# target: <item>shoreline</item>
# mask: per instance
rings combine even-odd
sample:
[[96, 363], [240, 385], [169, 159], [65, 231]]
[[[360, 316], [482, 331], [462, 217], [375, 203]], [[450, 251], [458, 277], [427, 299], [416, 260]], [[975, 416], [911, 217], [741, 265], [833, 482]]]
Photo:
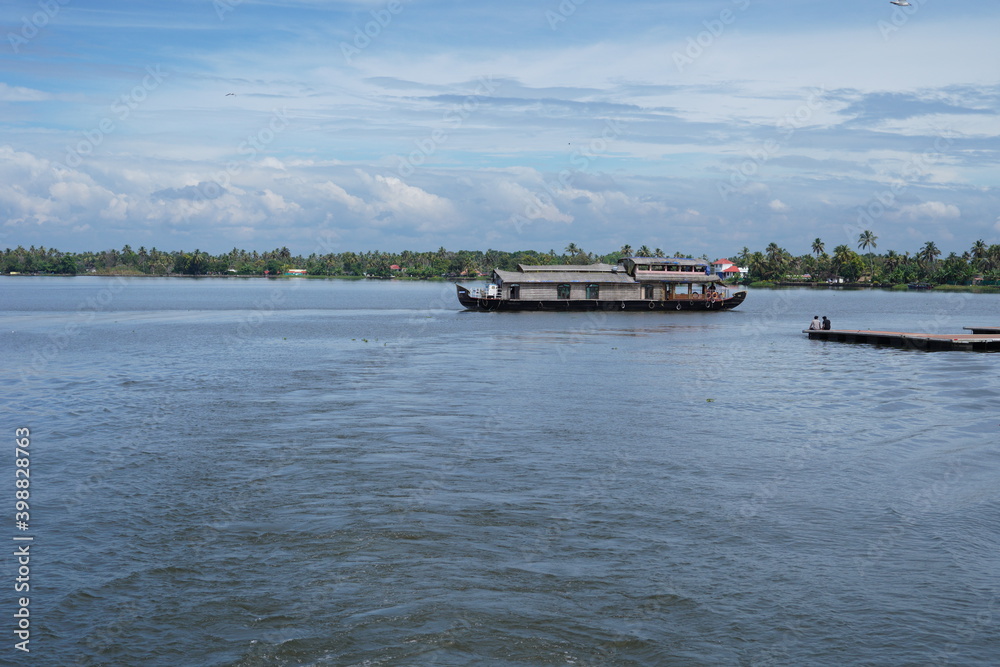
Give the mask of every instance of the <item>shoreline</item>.
[[994, 285], [954, 285], [948, 284], [932, 285], [927, 289], [911, 289], [905, 284], [877, 283], [818, 283], [788, 282], [783, 281], [765, 284], [753, 283], [748, 286], [755, 289], [771, 289], [794, 288], [824, 289], [871, 290], [922, 292], [949, 292], [1000, 293], [1000, 286]]
[[468, 280], [477, 281], [487, 280], [486, 277], [471, 278], [467, 277], [449, 277], [369, 276], [339, 275], [283, 275], [268, 276], [253, 274], [160, 274], [102, 273], [61, 274], [41, 273], [16, 273], [14, 274], [0, 274], [0, 278], [23, 278], [32, 277], [55, 278], [175, 278], [198, 279], [275, 279], [344, 280], [374, 280], [429, 281], [442, 282]]
[[[266, 276], [254, 274], [165, 274], [161, 275], [112, 273], [51, 274], [46, 273], [30, 274], [14, 273], [16, 274], [0, 274], [0, 278], [16, 278], [32, 277], [55, 278], [132, 278], [211, 279], [240, 279], [247, 280], [256, 279], [275, 280], [279, 279], [344, 280], [352, 281], [367, 280], [415, 282], [419, 281], [436, 282], [479, 282], [488, 281], [488, 276], [466, 277], [439, 276], [427, 277], [393, 276], [317, 275], [286, 275]], [[777, 282], [762, 281], [758, 283], [727, 285], [732, 288], [755, 289], [779, 289], [796, 288], [819, 289], [907, 291], [918, 292], [945, 292], [1000, 293], [1000, 286], [992, 285], [933, 285], [930, 289], [910, 290], [907, 285], [883, 283], [834, 283], [781, 281]]]

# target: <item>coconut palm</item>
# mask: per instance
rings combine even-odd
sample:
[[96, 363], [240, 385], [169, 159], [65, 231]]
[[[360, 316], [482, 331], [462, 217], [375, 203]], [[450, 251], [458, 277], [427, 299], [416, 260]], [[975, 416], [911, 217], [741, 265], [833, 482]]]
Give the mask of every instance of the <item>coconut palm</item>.
[[637, 255], [640, 257], [652, 257], [652, 252], [647, 245], [643, 244], [637, 251]]
[[739, 266], [746, 266], [749, 257], [751, 253], [748, 247], [744, 246], [740, 252], [733, 258], [735, 263]]
[[[877, 248], [877, 237], [871, 230], [866, 230], [859, 235], [857, 248], [865, 250]], [[869, 251], [870, 267], [871, 267], [870, 282], [874, 282], [874, 260], [872, 255]]]
[[788, 264], [788, 253], [783, 248], [779, 247], [776, 243], [772, 242], [767, 247], [765, 251], [767, 262], [769, 277], [778, 278], [782, 277], [786, 271]]
[[927, 241], [918, 253], [918, 257], [928, 263], [932, 264], [941, 253], [933, 241]]
[[817, 259], [825, 250], [825, 245], [820, 238], [816, 238], [812, 243], [811, 248], [813, 254], [817, 255]]
[[987, 248], [984, 258], [984, 271], [1000, 268], [1000, 244], [992, 244]]
[[970, 254], [975, 266], [979, 269], [982, 270], [985, 258], [987, 257], [988, 247], [982, 239], [979, 239], [972, 245]]
[[846, 245], [837, 245], [834, 249], [831, 261], [833, 270], [839, 275], [842, 273], [843, 267], [848, 266], [852, 259], [853, 251]]
[[903, 259], [896, 251], [889, 249], [885, 255], [885, 269], [890, 273], [893, 271], [902, 263]]
[[632, 246], [626, 244], [621, 247], [620, 252], [623, 257], [631, 257], [633, 253]]
[[746, 262], [753, 278], [756, 280], [763, 280], [767, 275], [767, 260], [764, 254], [759, 251], [755, 251], [746, 256]]

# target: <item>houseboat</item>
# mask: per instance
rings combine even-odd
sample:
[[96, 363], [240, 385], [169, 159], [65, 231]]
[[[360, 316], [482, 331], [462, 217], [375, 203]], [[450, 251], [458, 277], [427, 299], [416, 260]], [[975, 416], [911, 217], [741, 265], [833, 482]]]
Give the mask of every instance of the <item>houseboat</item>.
[[731, 309], [742, 303], [746, 297], [746, 291], [730, 292], [721, 285], [718, 275], [710, 273], [710, 267], [706, 262], [688, 258], [658, 258], [628, 257], [620, 260], [617, 264], [518, 266], [516, 271], [493, 270], [491, 283], [487, 287], [471, 289], [457, 284], [458, 300], [466, 309], [484, 311], [562, 311], [585, 310], [698, 311]]

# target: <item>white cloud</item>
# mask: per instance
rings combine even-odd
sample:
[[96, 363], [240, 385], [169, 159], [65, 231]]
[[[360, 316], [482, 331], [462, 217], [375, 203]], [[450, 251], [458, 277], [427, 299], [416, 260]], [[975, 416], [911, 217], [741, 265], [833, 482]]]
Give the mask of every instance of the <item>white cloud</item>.
[[400, 179], [393, 176], [372, 175], [358, 169], [357, 174], [368, 187], [373, 197], [372, 206], [381, 214], [388, 213], [403, 222], [410, 221], [417, 223], [417, 231], [427, 231], [451, 228], [454, 223], [455, 210], [451, 202], [444, 198], [417, 187], [406, 184]]
[[789, 206], [780, 200], [778, 199], [774, 199], [767, 205], [772, 210], [781, 213], [785, 212], [789, 210]]
[[0, 102], [28, 102], [43, 101], [51, 99], [51, 95], [42, 91], [18, 86], [10, 86], [0, 81]]
[[264, 208], [273, 214], [296, 212], [302, 209], [297, 203], [291, 202], [287, 202], [282, 195], [274, 193], [270, 189], [266, 189], [259, 195], [259, 199]]
[[500, 210], [509, 212], [509, 216], [518, 216], [530, 220], [544, 220], [552, 222], [567, 223], [573, 222], [573, 216], [565, 213], [560, 210], [551, 194], [539, 177], [532, 187], [528, 187], [515, 180], [504, 178], [497, 183], [493, 192], [493, 204], [500, 204]]
[[920, 218], [945, 219], [954, 219], [960, 217], [961, 212], [958, 206], [936, 201], [931, 201], [918, 204], [902, 206], [899, 214], [912, 220]]
[[258, 163], [260, 167], [275, 169], [284, 171], [286, 168], [282, 162], [276, 158], [272, 157], [266, 157]]
[[326, 181], [317, 185], [317, 190], [323, 195], [327, 196], [333, 201], [342, 204], [352, 211], [366, 217], [370, 217], [374, 215], [374, 209], [361, 198], [350, 194], [342, 187], [330, 181]]

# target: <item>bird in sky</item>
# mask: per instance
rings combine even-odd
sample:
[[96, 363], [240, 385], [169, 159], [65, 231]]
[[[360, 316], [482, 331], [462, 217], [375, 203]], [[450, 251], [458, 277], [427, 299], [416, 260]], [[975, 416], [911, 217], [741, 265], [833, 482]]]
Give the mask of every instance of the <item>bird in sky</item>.
[[[226, 96], [235, 96], [235, 93], [231, 92], [229, 93], [227, 93]], [[904, 1], [905, 3], [905, 0]]]
[[907, 6], [911, 6], [911, 4], [907, 1], [909, 0], [890, 0], [890, 4], [892, 4], [903, 7]]

